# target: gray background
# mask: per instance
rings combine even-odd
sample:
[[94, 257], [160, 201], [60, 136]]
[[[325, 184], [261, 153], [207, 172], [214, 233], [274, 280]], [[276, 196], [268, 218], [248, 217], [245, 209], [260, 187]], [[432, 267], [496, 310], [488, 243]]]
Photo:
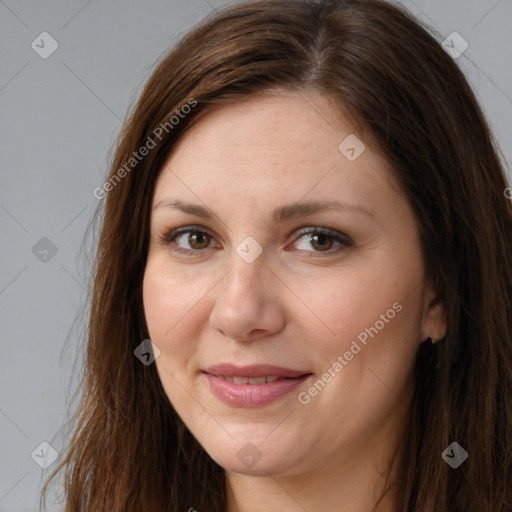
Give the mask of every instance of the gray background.
[[[55, 436], [65, 416], [67, 402], [71, 397], [74, 354], [83, 343], [72, 323], [87, 299], [88, 266], [80, 252], [81, 241], [98, 201], [91, 192], [104, 182], [108, 155], [129, 105], [136, 97], [156, 61], [195, 23], [226, 2], [219, 0], [153, 0], [145, 3], [131, 0], [44, 1], [0, 1], [1, 58], [0, 62], [1, 164], [0, 214], [2, 245], [0, 277], [0, 309], [2, 332], [0, 387], [0, 511], [18, 512], [35, 511], [41, 482], [56, 465], [42, 470], [30, 456], [42, 441], [49, 441], [59, 452], [60, 446]], [[420, 0], [403, 2], [415, 15], [433, 25], [444, 37], [457, 30], [470, 46], [457, 60], [473, 85], [508, 162], [512, 162], [512, 65], [512, 0]], [[44, 60], [30, 45], [43, 32], [47, 32], [59, 43], [56, 51]], [[42, 238], [47, 236], [58, 252], [33, 254], [48, 248]], [[61, 510], [50, 503], [49, 510]]]

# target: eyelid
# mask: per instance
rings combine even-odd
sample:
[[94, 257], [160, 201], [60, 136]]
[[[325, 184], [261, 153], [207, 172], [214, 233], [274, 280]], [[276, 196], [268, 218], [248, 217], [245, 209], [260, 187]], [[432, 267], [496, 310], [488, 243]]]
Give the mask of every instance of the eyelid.
[[[350, 247], [353, 243], [352, 239], [344, 233], [334, 229], [321, 227], [310, 226], [308, 227], [300, 228], [294, 231], [298, 236], [294, 241], [296, 241], [304, 235], [317, 233], [320, 234], [324, 234], [334, 239], [339, 242], [344, 244]], [[321, 252], [320, 250], [316, 252]]]
[[[191, 232], [196, 232], [205, 233], [214, 238], [215, 237], [208, 228], [203, 227], [205, 226], [193, 225], [189, 225], [178, 228], [165, 231], [161, 237], [160, 242], [164, 244], [168, 244], [180, 235], [184, 233]], [[194, 251], [198, 253], [198, 250]]]

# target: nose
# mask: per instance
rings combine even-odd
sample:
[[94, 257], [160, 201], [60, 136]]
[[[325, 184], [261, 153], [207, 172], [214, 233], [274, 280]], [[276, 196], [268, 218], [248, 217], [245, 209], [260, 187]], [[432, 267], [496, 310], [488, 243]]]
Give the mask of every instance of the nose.
[[238, 342], [246, 343], [271, 336], [278, 333], [285, 326], [285, 319], [284, 308], [279, 295], [280, 282], [273, 270], [268, 267], [262, 254], [254, 261], [249, 263], [234, 253], [232, 260], [232, 268], [227, 272], [219, 286], [214, 306], [210, 314], [210, 325], [221, 334]]

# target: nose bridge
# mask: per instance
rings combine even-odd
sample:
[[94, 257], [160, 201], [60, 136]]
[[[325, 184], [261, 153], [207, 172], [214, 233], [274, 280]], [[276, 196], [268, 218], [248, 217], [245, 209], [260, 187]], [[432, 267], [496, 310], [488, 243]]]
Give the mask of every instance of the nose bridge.
[[230, 268], [221, 281], [210, 317], [211, 324], [216, 330], [233, 339], [241, 341], [248, 341], [254, 339], [256, 335], [273, 333], [282, 328], [284, 320], [283, 312], [271, 297], [275, 290], [271, 283], [273, 275], [267, 265], [263, 251], [254, 258], [256, 246], [247, 241], [248, 247], [243, 243], [233, 249], [230, 260]]
[[263, 248], [257, 249], [253, 241], [245, 240], [235, 247], [230, 259], [230, 270], [224, 277], [222, 282], [220, 295], [223, 297], [232, 296], [238, 301], [239, 294], [246, 299], [254, 298], [259, 293], [263, 292], [264, 283], [266, 282], [264, 275], [268, 270], [266, 267], [265, 256], [263, 252]]
[[246, 281], [250, 283], [257, 278], [258, 275], [265, 271], [265, 267], [266, 253], [263, 246], [265, 243], [264, 237], [265, 227], [264, 222], [256, 218], [258, 209], [254, 198], [246, 200], [245, 205], [241, 205], [235, 202], [235, 209], [239, 215], [243, 212], [242, 218], [237, 220], [237, 228], [232, 231], [232, 237], [231, 254], [229, 254], [229, 265], [233, 268], [226, 277], [228, 282], [234, 284], [235, 281]]

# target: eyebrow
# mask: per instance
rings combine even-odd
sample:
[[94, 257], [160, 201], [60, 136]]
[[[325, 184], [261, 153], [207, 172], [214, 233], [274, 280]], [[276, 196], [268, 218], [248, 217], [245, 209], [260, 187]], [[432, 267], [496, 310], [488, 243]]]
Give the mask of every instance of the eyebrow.
[[[358, 205], [346, 203], [334, 200], [327, 200], [323, 201], [305, 201], [279, 207], [272, 212], [272, 221], [277, 224], [293, 218], [309, 215], [319, 212], [336, 210], [345, 211], [349, 211], [357, 213], [361, 213], [370, 217], [374, 217], [373, 213]], [[212, 219], [216, 216], [210, 210], [198, 204], [187, 202], [177, 199], [166, 199], [159, 202], [152, 207], [152, 210], [163, 207], [176, 209], [185, 213], [190, 214], [207, 219]]]

